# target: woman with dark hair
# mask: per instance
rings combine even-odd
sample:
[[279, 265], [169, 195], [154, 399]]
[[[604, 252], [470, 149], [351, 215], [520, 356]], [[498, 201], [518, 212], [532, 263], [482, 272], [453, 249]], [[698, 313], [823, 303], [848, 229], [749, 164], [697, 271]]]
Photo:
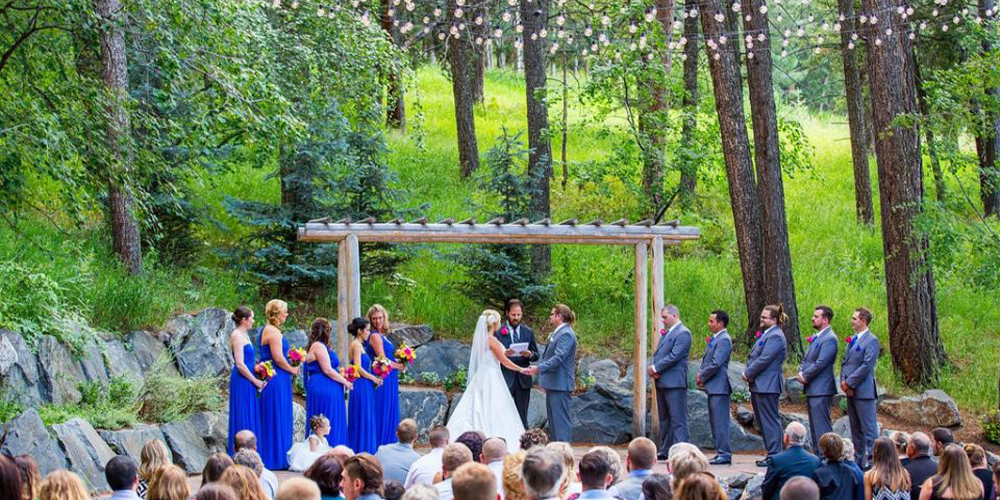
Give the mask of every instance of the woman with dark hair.
[[671, 500], [672, 496], [671, 481], [670, 476], [663, 474], [655, 473], [650, 475], [643, 481], [641, 489], [643, 498], [647, 500]]
[[234, 435], [241, 430], [248, 430], [259, 436], [261, 432], [259, 406], [257, 398], [258, 392], [264, 387], [265, 383], [257, 379], [252, 371], [256, 360], [255, 350], [248, 333], [254, 323], [254, 312], [246, 306], [238, 306], [231, 316], [236, 327], [230, 336], [230, 344], [234, 361], [229, 384], [228, 454], [234, 454]]
[[239, 500], [236, 495], [233, 489], [227, 485], [215, 483], [210, 483], [208, 484], [204, 484], [194, 498], [194, 500]]
[[290, 346], [279, 328], [288, 317], [288, 304], [282, 300], [274, 299], [267, 303], [265, 310], [267, 324], [261, 332], [259, 344], [261, 349], [260, 360], [273, 362], [275, 375], [265, 386], [259, 399], [261, 432], [258, 436], [258, 451], [266, 468], [273, 470], [287, 470], [287, 451], [293, 446], [292, 378], [299, 373], [300, 368], [291, 366], [286, 357]]
[[382, 385], [382, 379], [370, 373], [371, 367], [371, 360], [365, 349], [370, 333], [370, 324], [366, 319], [359, 317], [352, 320], [348, 327], [348, 331], [353, 338], [349, 351], [351, 361], [358, 369], [360, 376], [355, 382], [349, 398], [347, 445], [357, 453], [364, 452], [374, 454], [377, 450], [374, 404], [374, 388]]
[[920, 500], [937, 500], [941, 499], [956, 500], [983, 500], [983, 485], [973, 473], [967, 456], [963, 448], [955, 444], [948, 444], [940, 454], [937, 474], [928, 479], [921, 485]]
[[829, 432], [819, 438], [819, 449], [821, 458], [825, 459], [825, 464], [815, 470], [813, 477], [820, 490], [822, 500], [854, 500], [859, 488], [863, 483], [863, 478], [860, 482], [853, 468], [841, 460], [844, 454], [843, 440], [837, 433]]
[[23, 492], [22, 500], [33, 500], [37, 498], [38, 486], [41, 481], [40, 472], [37, 463], [31, 455], [23, 454], [12, 458], [19, 471]]
[[332, 455], [328, 454], [317, 459], [303, 474], [303, 476], [313, 481], [319, 486], [322, 497], [322, 500], [345, 500], [341, 494], [340, 485], [342, 477], [343, 468], [339, 460]]
[[208, 458], [202, 472], [202, 488], [211, 483], [218, 481], [224, 471], [235, 463], [231, 457], [223, 453], [215, 453]]
[[374, 304], [368, 309], [367, 316], [373, 330], [365, 346], [370, 359], [385, 357], [393, 368], [388, 376], [384, 378], [384, 383], [374, 391], [376, 418], [376, 440], [378, 446], [397, 442], [396, 429], [399, 423], [399, 372], [405, 369], [405, 365], [396, 362], [395, 353], [396, 347], [387, 336], [389, 332], [389, 320], [387, 310], [380, 304]]
[[864, 475], [865, 496], [866, 500], [910, 500], [911, 481], [909, 473], [902, 465], [898, 457], [896, 445], [892, 440], [886, 437], [881, 437], [875, 440], [873, 448], [872, 467]]
[[338, 356], [329, 346], [332, 323], [325, 318], [317, 318], [312, 325], [309, 336], [305, 368], [307, 374], [306, 399], [306, 421], [310, 423], [315, 415], [324, 415], [329, 421], [330, 431], [326, 438], [330, 447], [347, 443], [347, 419], [344, 401], [344, 389], [351, 390], [353, 384], [345, 379], [338, 371], [340, 364]]
[[17, 500], [22, 498], [24, 493], [19, 469], [14, 462], [14, 460], [5, 455], [0, 455], [0, 498]]

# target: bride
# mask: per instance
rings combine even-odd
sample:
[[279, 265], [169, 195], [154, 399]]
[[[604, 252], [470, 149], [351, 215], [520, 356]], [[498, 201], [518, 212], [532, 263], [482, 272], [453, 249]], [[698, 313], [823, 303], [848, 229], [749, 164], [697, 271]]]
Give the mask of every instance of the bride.
[[447, 424], [450, 435], [454, 438], [467, 431], [481, 431], [488, 437], [501, 437], [506, 441], [508, 449], [512, 454], [519, 449], [520, 436], [525, 431], [518, 412], [500, 369], [501, 364], [511, 370], [524, 373], [525, 369], [513, 363], [506, 357], [504, 347], [493, 335], [501, 323], [501, 317], [498, 311], [487, 309], [481, 315], [478, 320], [472, 345], [466, 389]]

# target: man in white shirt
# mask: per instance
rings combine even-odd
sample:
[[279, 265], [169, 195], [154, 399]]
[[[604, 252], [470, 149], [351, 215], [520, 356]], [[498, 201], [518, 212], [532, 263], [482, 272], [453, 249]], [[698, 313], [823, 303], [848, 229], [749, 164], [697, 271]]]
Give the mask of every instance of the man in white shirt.
[[432, 485], [434, 482], [434, 477], [441, 471], [442, 465], [442, 456], [445, 446], [449, 444], [450, 435], [446, 426], [437, 426], [432, 428], [429, 434], [429, 441], [432, 448], [427, 454], [412, 463], [408, 472], [403, 486], [408, 489], [415, 484], [421, 484]]
[[452, 443], [445, 448], [442, 455], [442, 481], [438, 482], [434, 486], [438, 493], [438, 500], [454, 500], [454, 495], [452, 485], [452, 474], [462, 465], [466, 463], [472, 462], [472, 453], [467, 446], [461, 443]]
[[482, 458], [482, 463], [486, 465], [493, 473], [496, 479], [496, 492], [501, 498], [504, 496], [502, 484], [504, 460], [507, 454], [507, 446], [505, 441], [501, 438], [494, 437], [486, 440], [483, 445]]
[[[239, 451], [244, 449], [252, 451], [257, 455], [257, 439], [254, 433], [248, 430], [240, 430], [234, 437], [234, 460]], [[273, 500], [278, 488], [278, 480], [275, 474], [271, 471], [265, 468], [261, 461], [261, 470], [259, 478], [262, 488], [269, 499]], [[257, 459], [261, 460], [258, 454]]]

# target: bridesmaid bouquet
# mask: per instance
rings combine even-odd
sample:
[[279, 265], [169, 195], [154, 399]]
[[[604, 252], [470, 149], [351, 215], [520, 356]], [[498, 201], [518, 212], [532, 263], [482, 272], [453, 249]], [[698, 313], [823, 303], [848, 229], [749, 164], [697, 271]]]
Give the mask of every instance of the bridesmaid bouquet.
[[405, 343], [402, 343], [400, 347], [395, 351], [395, 356], [398, 362], [402, 363], [406, 365], [412, 364], [416, 359], [415, 352], [412, 348], [408, 347]]
[[[257, 379], [266, 383], [270, 381], [275, 375], [275, 371], [271, 361], [266, 361], [262, 362], [258, 362], [254, 368], [254, 373]], [[261, 394], [261, 390], [257, 390], [257, 397], [259, 398]]]
[[287, 358], [289, 363], [292, 367], [297, 367], [301, 365], [304, 361], [306, 357], [306, 353], [305, 349], [299, 348], [290, 348], [287, 354]]
[[340, 372], [343, 377], [347, 380], [352, 383], [360, 378], [360, 366], [351, 364], [340, 368]]
[[384, 378], [388, 377], [392, 370], [392, 366], [388, 359], [384, 357], [378, 357], [373, 360], [371, 365], [372, 369], [372, 373], [379, 377], [384, 379]]

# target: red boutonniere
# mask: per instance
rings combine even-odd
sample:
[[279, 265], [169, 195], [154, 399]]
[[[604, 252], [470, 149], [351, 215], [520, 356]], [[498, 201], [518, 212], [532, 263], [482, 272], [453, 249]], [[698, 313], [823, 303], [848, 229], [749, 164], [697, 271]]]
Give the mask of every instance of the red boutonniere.
[[762, 331], [757, 331], [755, 334], [755, 338], [759, 338], [758, 339], [762, 336]]
[[845, 338], [845, 342], [849, 345], [853, 344], [854, 340], [855, 340], [853, 335], [850, 335]]
[[503, 335], [508, 335], [508, 329], [505, 327], [503, 327], [500, 332]]
[[661, 337], [662, 336], [666, 335], [667, 331], [666, 329], [661, 329], [659, 333], [660, 333]]
[[809, 343], [813, 343], [816, 337], [815, 335], [810, 335], [812, 336], [807, 337], [807, 342]]

